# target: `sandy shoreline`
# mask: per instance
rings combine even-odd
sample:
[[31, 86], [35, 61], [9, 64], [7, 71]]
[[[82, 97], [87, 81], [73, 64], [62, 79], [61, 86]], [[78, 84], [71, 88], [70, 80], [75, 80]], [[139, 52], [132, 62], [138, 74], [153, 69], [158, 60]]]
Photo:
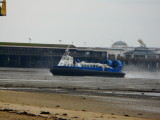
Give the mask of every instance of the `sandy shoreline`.
[[[88, 98], [87, 98], [80, 96], [67, 95], [54, 93], [48, 93], [28, 92], [21, 92], [4, 90], [0, 90], [0, 109], [2, 110], [6, 109], [10, 109], [14, 110], [10, 112], [16, 111], [21, 112], [25, 112], [36, 115], [37, 116], [27, 116], [29, 117], [33, 117], [33, 119], [37, 117], [39, 118], [37, 119], [59, 119], [61, 118], [69, 120], [98, 120], [127, 120], [154, 120], [159, 119], [159, 116], [154, 115], [154, 118], [146, 118], [145, 114], [148, 114], [146, 113], [135, 113], [133, 110], [133, 113], [128, 114], [124, 112], [123, 114], [118, 114], [115, 110], [115, 113], [110, 113], [114, 111], [113, 109], [112, 111], [112, 105], [111, 105]], [[2, 116], [8, 116], [8, 114], [13, 114], [10, 116], [17, 116], [17, 119], [14, 120], [19, 120], [18, 116], [20, 117], [24, 117], [24, 115], [15, 114], [2, 111], [0, 111], [1, 115], [0, 118], [6, 118]], [[45, 114], [39, 114], [43, 111], [51, 113], [47, 115]], [[122, 109], [117, 109], [118, 112]], [[10, 120], [10, 118], [9, 118], [5, 120]], [[47, 117], [48, 118], [43, 118], [43, 117]]]
[[[160, 79], [136, 78], [125, 78], [121, 79], [117, 78], [95, 77], [91, 77], [87, 76], [83, 77], [58, 76], [54, 76], [50, 73], [48, 69], [7, 68], [0, 68], [0, 120], [65, 120], [148, 120], [160, 120], [160, 83]], [[51, 113], [49, 114], [40, 114], [42, 111]]]

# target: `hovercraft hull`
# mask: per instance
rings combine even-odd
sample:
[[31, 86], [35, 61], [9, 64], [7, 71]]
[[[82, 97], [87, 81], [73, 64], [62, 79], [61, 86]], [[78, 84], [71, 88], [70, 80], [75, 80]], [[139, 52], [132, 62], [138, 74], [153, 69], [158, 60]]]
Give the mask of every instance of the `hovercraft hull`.
[[100, 71], [92, 70], [82, 69], [74, 67], [70, 67], [56, 66], [52, 66], [52, 69], [51, 67], [50, 71], [53, 75], [68, 76], [95, 76], [110, 77], [119, 77], [123, 78], [125, 75], [125, 73], [121, 72], [116, 72]]

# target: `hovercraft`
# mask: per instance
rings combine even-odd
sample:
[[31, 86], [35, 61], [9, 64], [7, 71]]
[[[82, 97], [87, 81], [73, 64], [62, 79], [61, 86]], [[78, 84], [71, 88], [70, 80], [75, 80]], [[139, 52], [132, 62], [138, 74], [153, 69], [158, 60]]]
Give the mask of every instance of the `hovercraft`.
[[68, 76], [94, 76], [111, 77], [124, 77], [125, 75], [126, 74], [122, 72], [122, 66], [123, 66], [121, 61], [117, 60], [112, 61], [110, 60], [105, 60], [101, 62], [103, 63], [89, 63], [82, 61], [78, 60], [74, 60], [74, 58], [73, 57], [69, 55], [69, 49], [67, 49], [62, 57], [60, 61], [57, 66], [53, 65], [50, 69], [50, 71], [53, 75]]

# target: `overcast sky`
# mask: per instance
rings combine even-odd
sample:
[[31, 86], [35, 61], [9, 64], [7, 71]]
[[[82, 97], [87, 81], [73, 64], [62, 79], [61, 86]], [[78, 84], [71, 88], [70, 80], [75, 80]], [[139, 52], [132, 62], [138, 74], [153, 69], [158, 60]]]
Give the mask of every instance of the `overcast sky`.
[[115, 42], [120, 40], [126, 42], [130, 46], [134, 47], [139, 46], [138, 39], [142, 39], [149, 47], [160, 47], [160, 0], [7, 0], [7, 17], [0, 17], [0, 42], [23, 42], [28, 43], [30, 37], [32, 43], [43, 43], [60, 44], [59, 40], [62, 40], [62, 44], [70, 44], [72, 43], [76, 46], [102, 47], [110, 47]]

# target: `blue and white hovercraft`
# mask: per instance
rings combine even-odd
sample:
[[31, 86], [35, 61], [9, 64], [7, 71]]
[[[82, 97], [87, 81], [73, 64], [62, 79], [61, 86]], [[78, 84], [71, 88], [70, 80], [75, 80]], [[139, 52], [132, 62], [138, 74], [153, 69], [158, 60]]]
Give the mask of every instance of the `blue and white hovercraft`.
[[61, 59], [58, 65], [57, 66], [53, 66], [50, 68], [50, 72], [54, 75], [69, 76], [95, 76], [112, 77], [124, 77], [125, 75], [126, 74], [121, 71], [122, 69], [122, 65], [121, 61], [117, 60], [112, 61], [110, 60], [105, 60], [101, 63], [88, 63], [83, 61], [75, 60], [69, 54], [69, 49], [67, 49]]

